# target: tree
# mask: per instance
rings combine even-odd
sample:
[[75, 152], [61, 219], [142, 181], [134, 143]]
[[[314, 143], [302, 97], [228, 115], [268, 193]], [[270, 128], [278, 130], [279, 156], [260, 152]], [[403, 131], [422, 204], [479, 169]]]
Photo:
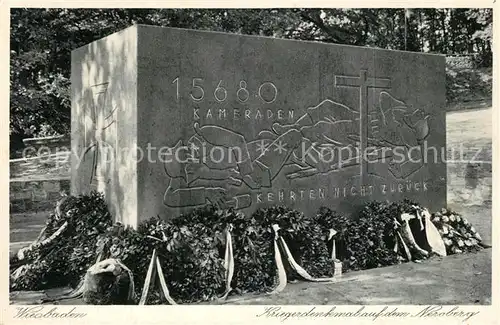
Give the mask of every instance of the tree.
[[493, 29], [493, 13], [491, 9], [470, 9], [467, 13], [474, 27], [470, 28], [469, 32], [475, 31], [472, 35], [472, 39], [475, 43], [476, 47], [476, 52], [478, 52], [480, 56], [481, 62], [484, 66], [492, 66], [492, 51]]

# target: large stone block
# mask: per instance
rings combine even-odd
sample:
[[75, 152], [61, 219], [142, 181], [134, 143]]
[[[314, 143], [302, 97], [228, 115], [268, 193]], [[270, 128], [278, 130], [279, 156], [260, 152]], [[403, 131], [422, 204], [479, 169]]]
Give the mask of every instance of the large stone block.
[[[72, 191], [75, 195], [94, 188], [104, 192], [116, 219], [135, 226], [143, 219], [158, 215], [169, 218], [211, 202], [250, 213], [259, 207], [281, 204], [312, 214], [321, 206], [328, 206], [342, 212], [353, 212], [368, 200], [397, 200], [408, 197], [436, 210], [446, 204], [446, 165], [441, 158], [445, 156], [445, 60], [443, 56], [368, 48], [137, 25], [76, 50], [72, 54], [72, 162]], [[142, 154], [134, 156], [137, 147]]]

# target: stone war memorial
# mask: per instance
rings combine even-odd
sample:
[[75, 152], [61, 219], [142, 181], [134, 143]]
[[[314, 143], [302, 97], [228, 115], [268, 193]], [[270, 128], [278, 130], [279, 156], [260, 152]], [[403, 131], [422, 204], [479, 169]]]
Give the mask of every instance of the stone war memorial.
[[139, 25], [124, 30], [72, 51], [72, 194], [76, 195], [95, 190], [102, 191], [116, 220], [135, 227], [142, 221], [156, 215], [168, 219], [210, 203], [248, 213], [261, 207], [284, 205], [311, 215], [323, 205], [345, 213], [353, 212], [369, 200], [394, 201], [409, 197], [433, 210], [446, 206], [445, 56], [369, 48]]

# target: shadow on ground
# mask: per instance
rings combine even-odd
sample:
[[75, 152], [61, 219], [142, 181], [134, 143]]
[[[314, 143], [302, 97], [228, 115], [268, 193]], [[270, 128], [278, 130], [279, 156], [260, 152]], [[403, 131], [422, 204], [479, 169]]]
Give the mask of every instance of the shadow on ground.
[[403, 304], [416, 305], [435, 304], [444, 305], [465, 304], [469, 305], [476, 304], [486, 305], [491, 304], [491, 249], [486, 249], [476, 253], [456, 255], [428, 260], [421, 263], [408, 263], [392, 266], [348, 273], [342, 276], [337, 283], [328, 284], [304, 282], [293, 284], [288, 284], [284, 291], [277, 295], [259, 296], [252, 295], [230, 298], [225, 304], [264, 305], [270, 304], [277, 305], [340, 305], [345, 304], [382, 305]]

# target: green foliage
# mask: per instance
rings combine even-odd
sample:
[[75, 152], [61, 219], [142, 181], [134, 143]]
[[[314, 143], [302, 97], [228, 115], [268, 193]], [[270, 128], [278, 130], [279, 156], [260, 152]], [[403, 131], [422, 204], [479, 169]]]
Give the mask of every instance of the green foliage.
[[326, 207], [321, 207], [315, 217], [315, 221], [322, 228], [323, 236], [327, 237], [331, 228], [337, 232], [337, 238], [342, 238], [349, 224], [350, 219], [344, 215], [337, 212]]
[[253, 221], [244, 229], [235, 229], [233, 237], [233, 247], [235, 262], [235, 272], [232, 285], [236, 292], [244, 293], [245, 292], [260, 292], [267, 291], [275, 285], [276, 267], [274, 260], [274, 250], [273, 243], [274, 237], [266, 228], [258, 226], [255, 222], [255, 219], [250, 219]]
[[[216, 240], [213, 236], [213, 230], [200, 223], [194, 223], [180, 226], [162, 220], [158, 218], [153, 218], [140, 225], [138, 232], [127, 228], [123, 231], [116, 231], [112, 229], [101, 238], [101, 242], [109, 246], [110, 256], [120, 260], [133, 272], [136, 285], [136, 295], [140, 296], [153, 251], [156, 249], [172, 297], [180, 302], [190, 302], [214, 299], [223, 292], [224, 284], [224, 276], [223, 261], [220, 256]], [[152, 298], [148, 303], [152, 304], [161, 302], [158, 288], [156, 288]]]
[[360, 270], [392, 265], [398, 263], [401, 259], [393, 249], [396, 242], [395, 231], [395, 220], [400, 221], [400, 217], [402, 213], [413, 213], [415, 209], [412, 206], [417, 204], [408, 200], [403, 201], [390, 204], [376, 201], [367, 203], [356, 218], [348, 219], [327, 208], [322, 208], [318, 214], [317, 218], [319, 223], [323, 225], [323, 229], [334, 229], [339, 232], [335, 237], [338, 243], [338, 258], [342, 260], [344, 271], [355, 270]]
[[[156, 249], [171, 296], [180, 303], [214, 300], [223, 293], [226, 287], [224, 266], [225, 240], [225, 230], [230, 228], [233, 241], [235, 272], [231, 285], [236, 293], [269, 291], [275, 284], [276, 268], [274, 257], [274, 232], [271, 227], [276, 224], [280, 227], [279, 233], [285, 240], [295, 260], [313, 277], [332, 277], [334, 266], [327, 244], [331, 228], [336, 231], [337, 256], [343, 263], [344, 271], [368, 269], [400, 263], [402, 259], [394, 249], [396, 241], [396, 231], [403, 213], [416, 214], [417, 204], [409, 200], [393, 203], [371, 202], [365, 205], [356, 218], [348, 218], [328, 208], [321, 208], [315, 216], [307, 216], [300, 212], [281, 206], [259, 209], [250, 216], [230, 210], [219, 210], [212, 206], [196, 210], [169, 221], [162, 220], [158, 217], [149, 219], [134, 230], [117, 223], [112, 226], [111, 217], [101, 194], [93, 192], [89, 195], [67, 198], [60, 203], [56, 213], [51, 215], [47, 223], [47, 236], [51, 235], [67, 221], [68, 227], [62, 235], [50, 245], [44, 246], [27, 254], [26, 259], [29, 263], [24, 274], [11, 283], [11, 290], [35, 290], [64, 285], [76, 285], [84, 276], [87, 269], [94, 264], [98, 256], [118, 259], [132, 271], [134, 277], [136, 296], [140, 297], [153, 252]], [[452, 211], [444, 210], [433, 215], [433, 221], [445, 239], [450, 239], [450, 253], [454, 253], [452, 245], [463, 247], [462, 251], [470, 251], [478, 248], [479, 236], [465, 218]], [[107, 296], [105, 288], [128, 288], [128, 282], [116, 286], [115, 278], [105, 278], [101, 280], [102, 290], [96, 299], [101, 303], [115, 301], [117, 292], [111, 290]], [[165, 302], [158, 284], [151, 292], [146, 304], [159, 304]], [[297, 274], [287, 272], [289, 280], [297, 278]], [[15, 257], [10, 264], [19, 265]], [[443, 235], [445, 227], [450, 235]]]
[[25, 271], [21, 277], [19, 277], [14, 281], [10, 278], [10, 289], [14, 291], [21, 290], [41, 290], [50, 287], [57, 278], [58, 273], [53, 276], [52, 274], [48, 274], [50, 268], [47, 260], [43, 259], [31, 262], [31, 264], [27, 266], [27, 270]]
[[113, 223], [102, 194], [93, 191], [91, 194], [78, 197], [68, 197], [59, 207], [61, 214], [55, 213], [49, 216], [46, 227], [46, 238], [57, 231], [67, 221], [68, 226], [62, 235], [55, 240], [51, 245], [44, 246], [27, 254], [25, 259], [31, 263], [27, 274], [11, 285], [14, 290], [38, 290], [58, 285], [68, 285], [75, 286], [82, 278], [89, 267], [95, 263], [96, 255], [96, 245], [100, 234], [105, 232], [106, 228]]
[[393, 246], [390, 246], [393, 241], [390, 234], [386, 233], [388, 225], [392, 225], [392, 221], [384, 217], [385, 208], [377, 203], [372, 203], [363, 210], [360, 217], [355, 221], [350, 222], [347, 226], [346, 230], [340, 238], [346, 248], [344, 260], [344, 267], [349, 270], [355, 270], [366, 269], [397, 264], [398, 260], [397, 254], [392, 250]]
[[493, 81], [491, 68], [478, 69], [464, 68], [466, 69], [456, 68], [449, 68], [446, 72], [446, 96], [449, 104], [483, 101], [486, 99], [491, 99], [492, 95], [492, 83]]
[[173, 225], [190, 227], [200, 224], [210, 230], [210, 234], [215, 240], [220, 256], [224, 256], [225, 242], [224, 232], [230, 224], [231, 230], [235, 263], [235, 272], [233, 277], [232, 286], [236, 292], [247, 292], [262, 291], [266, 290], [274, 284], [275, 268], [271, 232], [259, 225], [253, 216], [248, 217], [241, 213], [237, 213], [233, 210], [218, 210], [213, 206], [209, 206], [205, 208], [196, 210], [191, 213], [180, 216], [172, 221]]
[[330, 259], [325, 239], [320, 225], [316, 223], [313, 217], [306, 216], [302, 213], [282, 206], [278, 206], [256, 211], [254, 216], [258, 223], [271, 234], [272, 224], [277, 224], [280, 228], [280, 234], [284, 239], [294, 258], [306, 271], [314, 277], [329, 277], [333, 275], [333, 263]]
[[276, 267], [274, 263], [274, 257], [273, 240], [274, 236], [269, 228], [260, 224], [255, 215], [247, 216], [241, 213], [237, 213], [232, 210], [217, 210], [215, 207], [211, 206], [204, 209], [197, 210], [190, 214], [174, 219], [173, 223], [177, 224], [188, 225], [200, 223], [213, 229], [213, 235], [217, 242], [221, 256], [224, 254], [224, 231], [230, 224], [233, 243], [233, 248], [235, 263], [235, 272], [233, 277], [232, 286], [236, 292], [259, 292], [266, 291], [274, 285], [274, 279], [276, 275]]

